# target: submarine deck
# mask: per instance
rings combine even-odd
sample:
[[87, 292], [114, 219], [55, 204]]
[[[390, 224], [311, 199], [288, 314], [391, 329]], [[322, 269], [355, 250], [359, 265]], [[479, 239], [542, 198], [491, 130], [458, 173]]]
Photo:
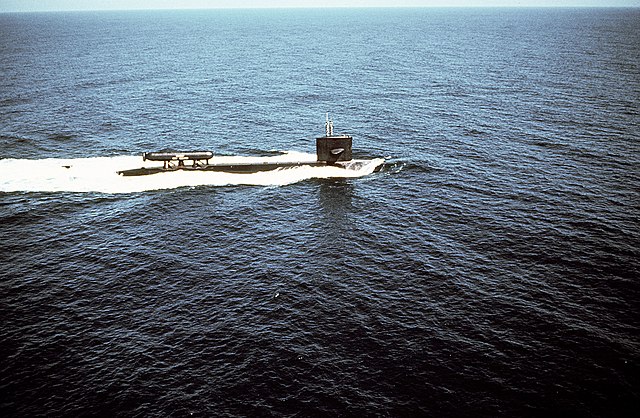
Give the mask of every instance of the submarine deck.
[[270, 171], [281, 168], [288, 168], [306, 166], [319, 167], [332, 166], [342, 168], [347, 168], [338, 164], [328, 164], [325, 162], [312, 162], [308, 161], [304, 162], [257, 162], [245, 163], [241, 162], [235, 163], [223, 163], [188, 166], [148, 167], [118, 171], [118, 174], [125, 176], [137, 176], [150, 175], [159, 173], [181, 171], [205, 171], [214, 172], [245, 173], [250, 174], [265, 171]]

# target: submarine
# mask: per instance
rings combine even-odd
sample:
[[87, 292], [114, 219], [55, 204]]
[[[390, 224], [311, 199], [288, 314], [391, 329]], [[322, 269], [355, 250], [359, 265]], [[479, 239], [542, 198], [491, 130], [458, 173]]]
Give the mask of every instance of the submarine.
[[347, 169], [352, 166], [352, 137], [344, 134], [334, 134], [333, 122], [327, 113], [325, 125], [325, 135], [316, 139], [316, 161], [297, 161], [257, 162], [213, 163], [209, 161], [214, 157], [213, 151], [177, 151], [168, 149], [155, 152], [146, 152], [142, 154], [143, 161], [151, 161], [162, 162], [163, 166], [151, 167], [144, 167], [119, 171], [117, 173], [123, 176], [139, 176], [178, 171], [198, 171], [236, 173], [253, 173], [278, 169], [305, 166], [332, 166]]

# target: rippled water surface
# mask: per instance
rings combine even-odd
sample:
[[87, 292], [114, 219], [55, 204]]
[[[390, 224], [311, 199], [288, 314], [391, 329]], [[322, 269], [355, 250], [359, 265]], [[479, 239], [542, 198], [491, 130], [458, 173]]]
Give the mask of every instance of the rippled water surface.
[[[307, 416], [311, 415], [452, 416], [631, 416], [640, 399], [639, 285], [640, 267], [640, 12], [636, 9], [396, 9], [196, 11], [0, 14], [0, 410], [3, 416]], [[368, 161], [386, 158], [380, 170], [346, 178], [296, 171], [268, 173], [254, 181], [185, 179], [129, 189], [108, 179], [143, 152], [165, 148], [213, 150], [221, 155], [258, 156], [313, 152], [314, 138], [322, 133], [325, 111], [332, 112], [337, 130], [354, 135], [354, 157]]]

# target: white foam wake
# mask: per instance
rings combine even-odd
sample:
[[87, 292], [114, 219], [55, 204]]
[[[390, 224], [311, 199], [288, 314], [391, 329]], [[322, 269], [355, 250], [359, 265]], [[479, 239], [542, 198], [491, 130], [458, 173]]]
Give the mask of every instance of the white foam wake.
[[[348, 163], [345, 168], [327, 166], [325, 167], [301, 166], [254, 173], [236, 173], [193, 171], [179, 171], [142, 176], [119, 176], [116, 171], [144, 167], [153, 167], [163, 165], [156, 162], [143, 162], [141, 156], [116, 156], [66, 159], [53, 158], [47, 159], [0, 159], [0, 191], [5, 192], [31, 191], [36, 192], [86, 192], [125, 193], [193, 186], [261, 185], [266, 186], [275, 185], [280, 186], [314, 178], [331, 178], [335, 177], [354, 178], [371, 174], [385, 159], [358, 160]], [[216, 156], [209, 163], [255, 163], [284, 162], [309, 163], [315, 161], [315, 154], [287, 152], [281, 155], [268, 157]]]

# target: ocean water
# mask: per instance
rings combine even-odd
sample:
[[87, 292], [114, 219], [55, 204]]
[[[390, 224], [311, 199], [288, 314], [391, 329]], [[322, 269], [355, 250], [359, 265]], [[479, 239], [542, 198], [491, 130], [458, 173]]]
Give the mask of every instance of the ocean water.
[[[325, 9], [0, 14], [0, 412], [5, 416], [635, 416], [640, 400], [640, 11], [636, 9]], [[322, 135], [325, 112], [331, 112], [337, 130], [354, 135], [354, 157], [365, 162], [347, 173], [307, 167], [250, 175], [207, 173], [170, 173], [129, 180], [115, 175], [116, 170], [140, 167], [142, 152], [163, 149], [212, 149], [220, 158], [313, 159], [314, 137]]]

